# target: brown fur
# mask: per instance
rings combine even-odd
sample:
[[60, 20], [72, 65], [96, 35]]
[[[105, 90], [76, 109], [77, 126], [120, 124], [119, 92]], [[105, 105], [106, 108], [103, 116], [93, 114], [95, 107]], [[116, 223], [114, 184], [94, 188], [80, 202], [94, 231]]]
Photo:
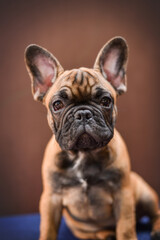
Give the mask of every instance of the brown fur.
[[[135, 173], [131, 172], [130, 161], [126, 145], [117, 130], [114, 130], [114, 135], [110, 142], [102, 148], [93, 150], [88, 153], [84, 152], [76, 153], [68, 151], [66, 158], [60, 160], [60, 154], [62, 150], [56, 140], [54, 134], [46, 148], [42, 167], [43, 191], [40, 202], [41, 225], [40, 226], [40, 240], [55, 240], [56, 238], [62, 213], [65, 217], [68, 225], [74, 234], [81, 239], [106, 239], [111, 236], [116, 236], [116, 240], [136, 240], [135, 221], [135, 215], [136, 207], [141, 204], [142, 215], [147, 214], [151, 217], [153, 224], [153, 230], [152, 235], [160, 231], [160, 214], [158, 204], [158, 197], [154, 190], [139, 176]], [[117, 114], [116, 105], [117, 92], [110, 83], [102, 75], [98, 67], [102, 50], [101, 50], [96, 61], [94, 69], [82, 68], [69, 71], [64, 71], [55, 58], [54, 60], [59, 68], [55, 82], [49, 89], [45, 96], [41, 93], [41, 98], [36, 98], [42, 100], [48, 111], [48, 123], [52, 129], [52, 115], [50, 111], [50, 102], [59, 89], [65, 89], [68, 95], [75, 101], [86, 100], [92, 96], [95, 91], [95, 87], [100, 86], [107, 90], [110, 93], [114, 100], [113, 119], [115, 119]], [[74, 174], [78, 173], [78, 166], [76, 170], [74, 163], [75, 159], [81, 161], [87, 161], [87, 164], [90, 164], [90, 159], [94, 159], [95, 165], [100, 161], [103, 168], [101, 171], [102, 176], [107, 170], [108, 178], [105, 187], [99, 183], [91, 185], [82, 181], [81, 183], [77, 182], [72, 178]], [[68, 186], [64, 187], [62, 183], [58, 180], [54, 183], [57, 176], [64, 177], [69, 177]], [[66, 164], [74, 165], [75, 169], [71, 173]], [[32, 70], [29, 67], [31, 76], [33, 78]], [[33, 92], [34, 96], [37, 90], [35, 88]], [[120, 88], [119, 93], [124, 89]], [[84, 166], [89, 168], [91, 165]], [[154, 239], [160, 239], [159, 237]]]

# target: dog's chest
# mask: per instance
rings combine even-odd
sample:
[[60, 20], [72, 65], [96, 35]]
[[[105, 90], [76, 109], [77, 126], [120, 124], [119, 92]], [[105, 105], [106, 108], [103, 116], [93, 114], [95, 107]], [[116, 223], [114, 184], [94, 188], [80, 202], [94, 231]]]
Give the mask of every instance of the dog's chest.
[[63, 170], [55, 172], [54, 171], [51, 175], [52, 179], [51, 179], [53, 186], [53, 191], [61, 193], [65, 191], [69, 191], [70, 188], [79, 188], [86, 192], [96, 187], [96, 188], [100, 188], [108, 192], [112, 192], [116, 190], [120, 187], [121, 183], [122, 175], [121, 171], [115, 168], [108, 167], [107, 169], [106, 164], [106, 163], [100, 159], [92, 159], [91, 157], [87, 158], [83, 156], [82, 156], [72, 162], [71, 162], [67, 164], [63, 162]]

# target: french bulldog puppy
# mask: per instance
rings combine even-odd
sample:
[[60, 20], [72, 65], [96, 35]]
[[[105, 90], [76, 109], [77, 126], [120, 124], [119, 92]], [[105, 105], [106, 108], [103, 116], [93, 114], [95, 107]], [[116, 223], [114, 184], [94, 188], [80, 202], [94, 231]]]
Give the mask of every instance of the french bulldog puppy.
[[117, 113], [116, 101], [118, 96], [127, 91], [126, 80], [126, 72], [128, 53], [128, 49], [126, 41], [120, 37], [116, 37], [106, 43], [99, 53], [92, 69], [83, 67], [76, 69], [64, 71], [58, 60], [52, 54], [42, 47], [35, 45], [31, 45], [26, 49], [25, 56], [26, 65], [31, 78], [33, 95], [34, 99], [40, 101], [44, 104], [48, 111], [47, 116], [49, 125], [53, 133], [53, 135], [46, 148], [42, 167], [43, 191], [40, 202], [41, 225], [40, 226], [40, 240], [56, 240], [59, 226], [62, 214], [63, 214], [69, 227], [75, 236], [82, 239], [104, 239], [133, 240], [137, 239], [135, 227], [136, 219], [136, 215], [142, 214], [148, 215], [151, 219], [153, 226], [151, 235], [154, 240], [160, 240], [160, 212], [158, 204], [158, 197], [154, 190], [139, 176], [135, 173], [131, 171], [129, 155], [124, 141], [121, 136], [115, 128], [115, 124]]

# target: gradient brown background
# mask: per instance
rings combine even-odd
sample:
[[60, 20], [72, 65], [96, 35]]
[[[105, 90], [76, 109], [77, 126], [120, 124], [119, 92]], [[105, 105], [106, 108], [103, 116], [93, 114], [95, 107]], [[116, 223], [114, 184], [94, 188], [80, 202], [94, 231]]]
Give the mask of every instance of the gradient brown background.
[[81, 66], [92, 67], [96, 56], [102, 45], [112, 37], [120, 35], [127, 39], [130, 49], [130, 56], [128, 70], [128, 93], [119, 98], [119, 116], [117, 122], [117, 127], [127, 142], [131, 158], [133, 169], [141, 175], [160, 193], [160, 147], [159, 143], [160, 133], [159, 123], [160, 119], [159, 97], [160, 87], [159, 79], [160, 71], [160, 53], [159, 49], [160, 33], [160, 4], [160, 0], [128, 1], [123, 0], [71, 1], [38, 0], [26, 1], [12, 1], [5, 0], [0, 2], [0, 64], [1, 104], [0, 131], [1, 135], [0, 144], [0, 215], [25, 213], [38, 211], [38, 203], [41, 191], [41, 163], [45, 146], [51, 135], [46, 119], [46, 112], [44, 107], [32, 100], [29, 77], [26, 71], [23, 58], [24, 50], [28, 44], [36, 43], [50, 50], [58, 59], [66, 70]]

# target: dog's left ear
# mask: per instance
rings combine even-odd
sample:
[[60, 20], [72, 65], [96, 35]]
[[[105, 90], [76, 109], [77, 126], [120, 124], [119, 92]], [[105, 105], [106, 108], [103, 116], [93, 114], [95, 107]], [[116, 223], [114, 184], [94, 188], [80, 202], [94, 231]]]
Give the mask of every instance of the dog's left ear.
[[119, 37], [117, 37], [112, 39], [104, 45], [104, 46], [100, 51], [97, 57], [94, 65], [94, 69], [99, 70], [102, 74], [111, 84], [117, 92], [119, 94], [121, 94], [127, 90], [126, 81], [126, 70], [128, 55], [128, 47], [126, 42], [123, 38]]
[[33, 44], [27, 47], [25, 53], [25, 60], [27, 69], [31, 78], [33, 96], [35, 100], [43, 101], [43, 99], [49, 89], [55, 81], [58, 75], [62, 72], [63, 72], [63, 69], [58, 60], [47, 50], [37, 45]]

